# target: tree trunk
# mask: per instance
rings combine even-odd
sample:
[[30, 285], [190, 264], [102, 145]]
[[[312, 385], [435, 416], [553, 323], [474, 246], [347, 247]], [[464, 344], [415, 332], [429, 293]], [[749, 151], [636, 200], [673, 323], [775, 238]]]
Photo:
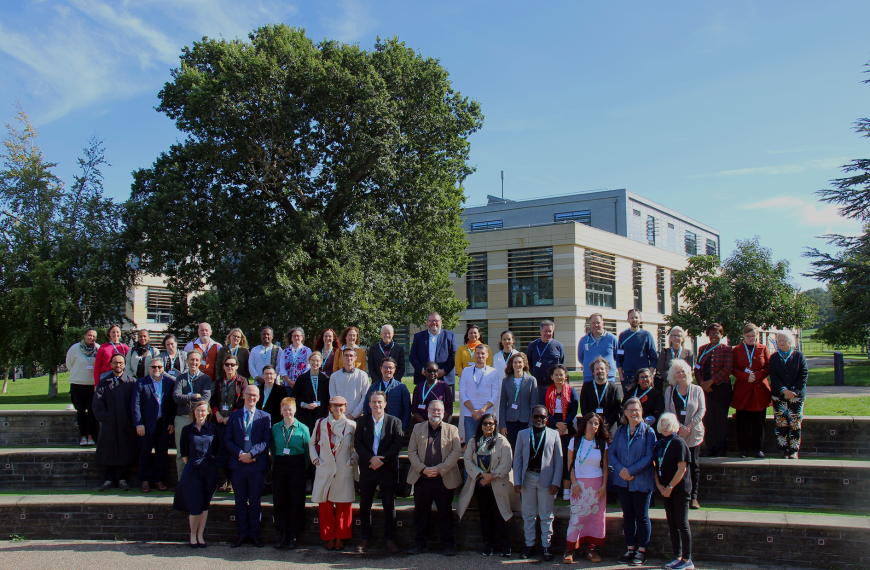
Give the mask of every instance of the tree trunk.
[[8, 382], [10, 373], [10, 370], [11, 366], [8, 366], [4, 368], [3, 379], [3, 384], [2, 393], [7, 393]]
[[49, 377], [48, 398], [54, 398], [58, 396], [58, 378], [57, 365], [52, 366], [49, 372]]

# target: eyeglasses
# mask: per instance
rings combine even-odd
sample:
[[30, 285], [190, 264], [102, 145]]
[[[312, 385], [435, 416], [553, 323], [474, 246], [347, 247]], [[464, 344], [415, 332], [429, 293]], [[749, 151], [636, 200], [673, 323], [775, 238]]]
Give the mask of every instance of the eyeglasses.
[[532, 415], [533, 419], [547, 419], [547, 417], [546, 415], [534, 414]]
[[497, 425], [493, 422], [485, 422], [481, 425], [486, 426], [494, 426]]
[[425, 372], [428, 373], [437, 373], [438, 371], [438, 369], [426, 369]]
[[245, 396], [251, 398], [259, 396], [257, 395], [259, 394], [250, 393], [246, 393]]
[[150, 369], [163, 369], [163, 366], [161, 365], [154, 365], [150, 366]]

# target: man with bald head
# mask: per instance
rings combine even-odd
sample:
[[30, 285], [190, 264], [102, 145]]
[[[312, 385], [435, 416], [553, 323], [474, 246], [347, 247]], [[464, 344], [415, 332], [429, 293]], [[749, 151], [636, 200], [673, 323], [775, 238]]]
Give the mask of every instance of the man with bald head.
[[383, 380], [381, 369], [384, 359], [391, 358], [395, 361], [396, 370], [394, 376], [400, 383], [406, 372], [406, 364], [404, 347], [394, 341], [395, 331], [393, 326], [389, 324], [385, 324], [381, 328], [380, 334], [381, 340], [370, 347], [368, 353], [367, 362], [369, 374], [372, 383], [375, 384]]
[[200, 353], [202, 359], [199, 371], [213, 379], [217, 379], [217, 355], [222, 346], [219, 342], [212, 340], [212, 329], [209, 323], [203, 321], [197, 328], [198, 337], [192, 341], [187, 343], [184, 349], [187, 354], [196, 351]]

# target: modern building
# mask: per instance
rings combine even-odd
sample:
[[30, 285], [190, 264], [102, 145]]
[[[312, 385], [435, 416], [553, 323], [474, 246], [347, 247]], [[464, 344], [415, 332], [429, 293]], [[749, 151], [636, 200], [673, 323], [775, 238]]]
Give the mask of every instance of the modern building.
[[464, 213], [471, 260], [466, 276], [453, 278], [456, 296], [468, 302], [456, 332], [462, 334], [470, 323], [479, 325], [488, 344], [496, 351], [501, 331], [511, 329], [522, 351], [539, 333], [540, 321], [551, 318], [556, 324], [556, 337], [565, 347], [568, 367], [577, 368], [577, 343], [587, 330], [586, 320], [592, 312], [603, 313], [607, 330], [616, 333], [627, 328], [627, 311], [635, 307], [643, 312], [643, 327], [653, 333], [663, 347], [666, 333], [665, 316], [672, 313], [680, 301], [671, 294], [673, 273], [686, 267], [689, 255], [720, 253], [718, 231], [627, 190], [607, 190], [520, 201], [509, 201], [491, 197], [488, 205], [467, 208]]

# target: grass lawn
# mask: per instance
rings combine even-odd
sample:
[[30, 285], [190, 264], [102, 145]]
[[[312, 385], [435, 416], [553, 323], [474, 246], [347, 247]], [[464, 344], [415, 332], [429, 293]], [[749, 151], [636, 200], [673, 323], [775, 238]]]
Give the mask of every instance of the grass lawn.
[[[864, 362], [850, 362], [846, 361], [844, 369], [844, 380], [846, 386], [870, 386], [870, 361]], [[825, 367], [823, 368], [811, 368], [809, 371], [808, 386], [834, 386], [834, 367]]]

